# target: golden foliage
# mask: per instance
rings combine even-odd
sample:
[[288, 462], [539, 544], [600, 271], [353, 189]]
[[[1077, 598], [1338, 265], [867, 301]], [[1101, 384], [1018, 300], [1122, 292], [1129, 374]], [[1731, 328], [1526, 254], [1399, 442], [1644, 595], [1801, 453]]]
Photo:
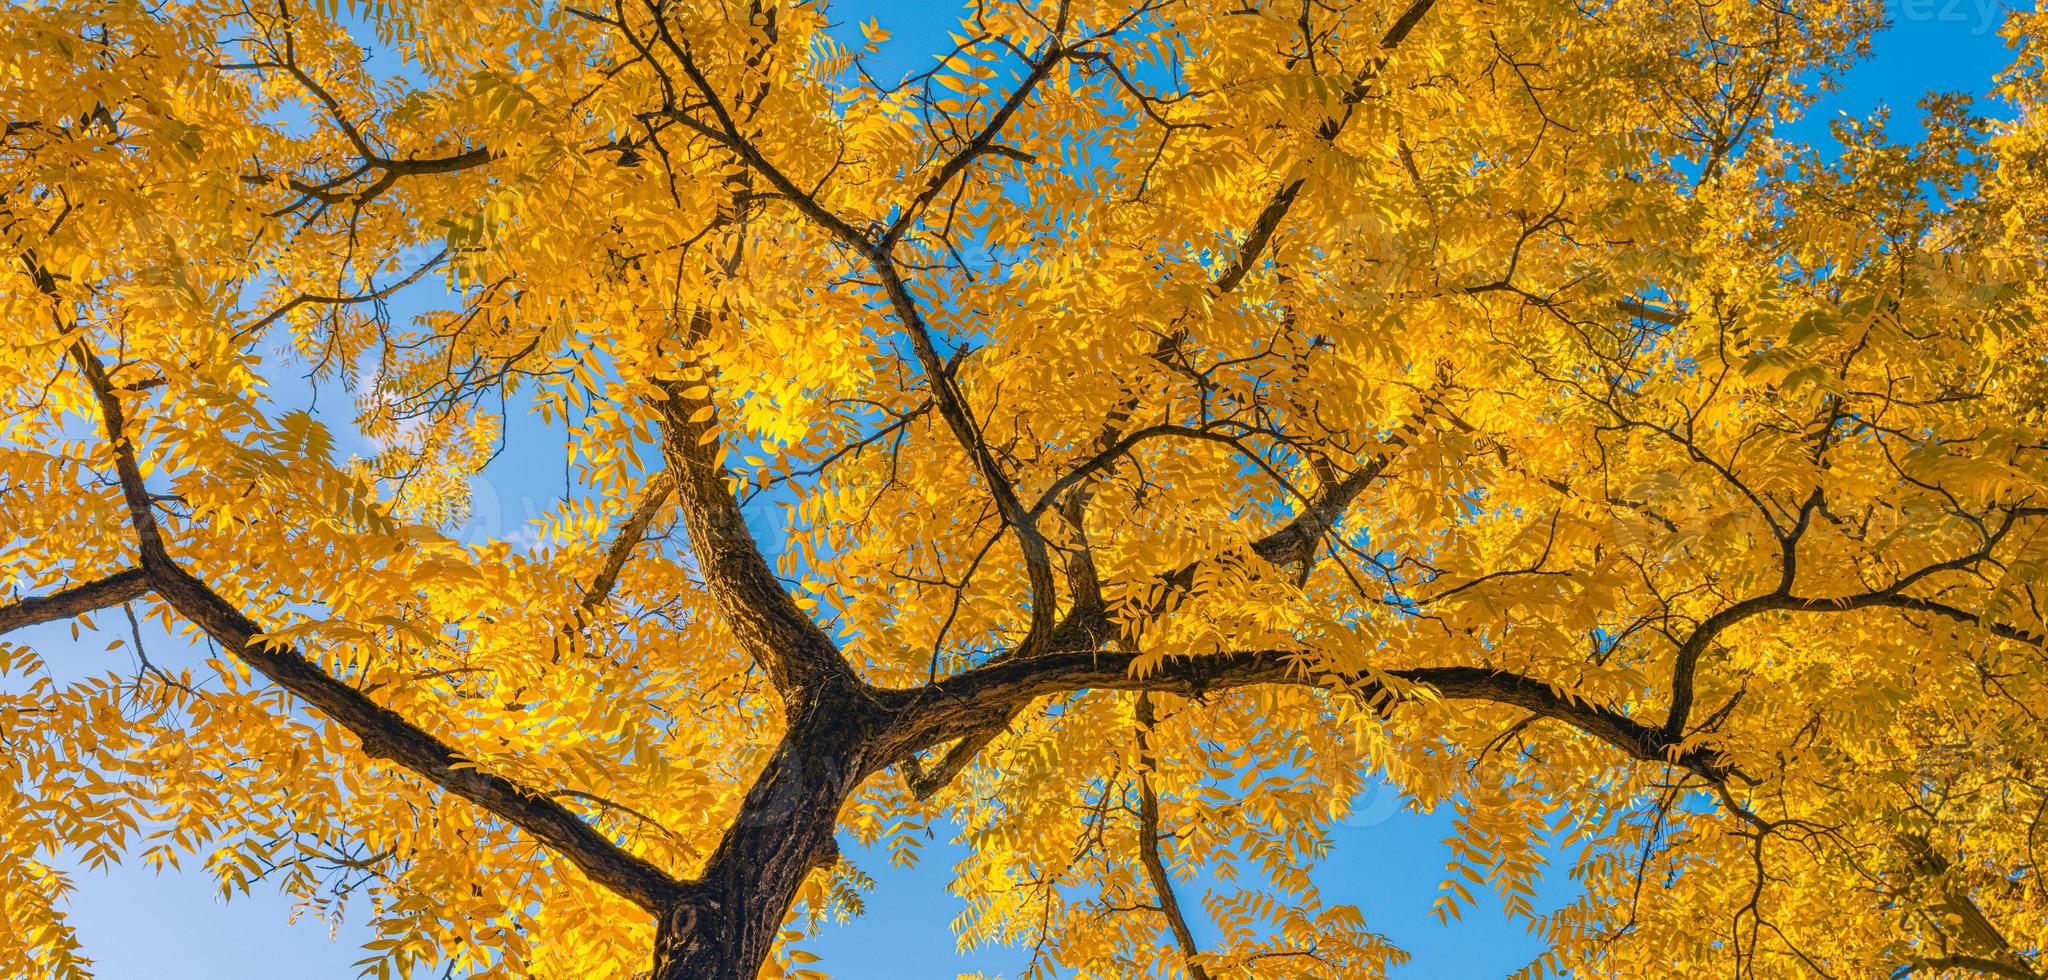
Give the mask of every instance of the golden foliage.
[[[835, 832], [913, 855], [924, 828], [956, 820], [973, 854], [957, 868], [961, 941], [1030, 945], [1035, 976], [1376, 976], [1405, 955], [1310, 877], [1333, 826], [1374, 779], [1458, 815], [1440, 916], [1490, 888], [1549, 942], [1533, 976], [2043, 975], [2048, 923], [2037, 853], [2048, 803], [2048, 578], [2047, 147], [2041, 13], [2013, 18], [2012, 123], [1939, 98], [1918, 141], [1846, 121], [1833, 157], [1778, 135], [1865, 43], [1877, 5], [1425, 0], [1268, 6], [1201, 0], [977, 2], [945, 51], [901, 81], [875, 75], [882, 28], [838, 25], [816, 5], [630, 0], [590, 8], [523, 3], [77, 0], [0, 11], [1, 226], [0, 495], [10, 629], [82, 616], [142, 644], [143, 623], [207, 647], [192, 665], [53, 682], [38, 643], [0, 645], [0, 974], [68, 978], [90, 969], [64, 921], [58, 858], [204, 865], [229, 893], [272, 881], [317, 911], [365, 895], [371, 975], [635, 976], [814, 975], [804, 935], [857, 905], [866, 875], [836, 857]], [[529, 416], [566, 428], [577, 486], [532, 536], [462, 539], [474, 478]], [[352, 412], [299, 410], [298, 376], [354, 394]], [[1584, 894], [1559, 910], [1535, 905], [1535, 882], [1568, 872]], [[746, 515], [785, 515], [768, 560]]]

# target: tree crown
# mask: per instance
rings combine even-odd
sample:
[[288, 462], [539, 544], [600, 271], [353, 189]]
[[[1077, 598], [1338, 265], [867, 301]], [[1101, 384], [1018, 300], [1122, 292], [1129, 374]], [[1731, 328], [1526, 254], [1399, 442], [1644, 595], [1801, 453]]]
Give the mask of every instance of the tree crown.
[[[2004, 123], [1951, 96], [1928, 101], [1923, 139], [1845, 121], [1833, 156], [1779, 135], [1865, 44], [1876, 5], [1410, 1], [1276, 5], [1177, 0], [974, 3], [947, 50], [902, 79], [869, 69], [885, 33], [803, 3], [81, 2], [6, 8], [0, 484], [10, 588], [0, 628], [121, 614], [207, 645], [203, 659], [59, 685], [40, 678], [38, 645], [0, 644], [5, 973], [78, 975], [52, 856], [204, 863], [230, 891], [267, 878], [320, 909], [356, 894], [381, 931], [367, 969], [558, 977], [738, 977], [803, 968], [806, 930], [858, 905], [865, 876], [836, 855], [835, 836], [898, 841], [953, 820], [974, 852], [957, 870], [964, 938], [1037, 948], [1034, 972], [1208, 978], [1377, 975], [1403, 954], [1308, 875], [1349, 804], [1371, 779], [1459, 815], [1444, 916], [1490, 886], [1550, 944], [1527, 975], [2040, 973], [2048, 924], [2035, 861], [2043, 814], [2048, 457], [2039, 14], [2014, 17]], [[505, 444], [563, 430], [572, 488], [534, 535], [463, 540], [473, 480]], [[1585, 891], [1562, 909], [1537, 910], [1532, 889], [1554, 853]], [[353, 404], [300, 409], [301, 377]]]

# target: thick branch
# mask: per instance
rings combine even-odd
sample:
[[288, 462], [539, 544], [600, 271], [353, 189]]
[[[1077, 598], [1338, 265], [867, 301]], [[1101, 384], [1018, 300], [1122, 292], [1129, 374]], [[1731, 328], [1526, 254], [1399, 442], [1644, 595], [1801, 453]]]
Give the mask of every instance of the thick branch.
[[166, 559], [145, 560], [151, 581], [165, 600], [243, 662], [358, 737], [365, 755], [391, 761], [517, 826], [569, 860], [592, 881], [652, 912], [666, 908], [681, 885], [660, 867], [632, 854], [559, 804], [504, 777], [484, 771], [447, 744], [329, 674], [289, 646], [265, 641], [260, 628], [205, 584]]
[[1305, 178], [1295, 178], [1282, 186], [1262, 209], [1232, 261], [1213, 283], [1213, 291], [1218, 295], [1228, 294], [1235, 290], [1263, 254], [1276, 230], [1291, 208], [1305, 183]]
[[850, 687], [858, 684], [851, 668], [816, 623], [795, 604], [761, 552], [728, 485], [729, 475], [719, 460], [720, 438], [706, 380], [693, 383], [669, 382], [663, 403], [663, 448], [690, 543], [707, 588], [722, 615], [748, 652], [762, 664], [776, 688], [790, 704], [799, 704], [815, 696], [822, 685]]
[[[1311, 674], [1303, 652], [1268, 650], [1193, 656], [1167, 661], [1141, 676], [1131, 672], [1140, 655], [1120, 652], [1055, 652], [1032, 660], [1006, 659], [913, 690], [877, 692], [900, 700], [897, 738], [909, 748], [922, 748], [978, 730], [985, 719], [1039, 697], [1091, 690], [1153, 691], [1191, 697], [1253, 685], [1285, 684], [1345, 691], [1371, 702], [1416, 700], [1358, 675]], [[1420, 686], [1442, 699], [1480, 701], [1512, 706], [1564, 723], [1613, 746], [1635, 759], [1676, 765], [1715, 781], [1733, 773], [1717, 752], [1701, 747], [1682, 749], [1679, 741], [1614, 709], [1597, 706], [1532, 677], [1483, 667], [1454, 666], [1386, 670], [1384, 676]]]
[[138, 541], [145, 571], [152, 560], [168, 563], [169, 557], [156, 521], [152, 499], [146, 487], [127, 428], [124, 412], [114, 387], [97, 358], [80, 341], [73, 344], [71, 354], [86, 378], [95, 397], [114, 460], [118, 483]]
[[907, 785], [915, 798], [921, 801], [928, 800], [952, 782], [983, 750], [1008, 731], [1016, 712], [1012, 711], [1003, 714], [983, 727], [967, 733], [950, 747], [932, 769], [926, 770], [914, 755], [907, 758], [904, 764]]
[[[1994, 636], [2048, 650], [2048, 635], [2001, 623], [1986, 621], [1980, 614], [1936, 600], [1904, 595], [1888, 594], [1876, 594], [1855, 605], [1841, 608], [1854, 608], [1858, 606], [1885, 607], [1930, 613], [1976, 627]], [[1836, 607], [1832, 600], [1805, 600], [1799, 611], [1824, 612]]]
[[1799, 601], [1781, 593], [1775, 592], [1743, 600], [1714, 613], [1696, 627], [1680, 647], [1674, 660], [1671, 697], [1663, 732], [1674, 738], [1682, 734], [1687, 726], [1695, 695], [1695, 681], [1700, 659], [1718, 636], [1727, 629], [1748, 618], [1770, 610], [1794, 608]]
[[1903, 974], [1922, 972], [1935, 973], [1956, 970], [1966, 970], [1981, 974], [2011, 978], [2015, 980], [2038, 980], [2038, 975], [2034, 972], [1982, 957], [1957, 954], [1938, 957], [1916, 959], [1903, 967]]
[[[920, 310], [891, 253], [895, 240], [875, 241], [833, 212], [766, 157], [738, 127], [708, 79], [685, 46], [671, 41], [669, 47], [691, 82], [705, 98], [718, 124], [712, 128], [682, 112], [669, 114], [731, 151], [810, 220], [859, 254], [877, 276], [893, 314], [909, 336], [916, 357], [931, 386], [936, 408], [983, 478], [1002, 518], [1016, 533], [1032, 589], [1031, 625], [1021, 649], [1029, 652], [1041, 648], [1051, 635], [1057, 601], [1048, 547], [1031, 514], [1025, 509], [1008, 477], [983, 438]], [[983, 134], [991, 141], [1000, 134], [991, 128]]]
[[[1367, 461], [1345, 479], [1329, 486], [1290, 522], [1255, 544], [1253, 550], [1275, 565], [1303, 564], [1311, 558], [1322, 536], [1356, 497], [1383, 472], [1394, 454], [1418, 433], [1424, 414], [1420, 413], [1397, 432], [1388, 449]], [[1218, 297], [1233, 293], [1263, 256], [1305, 185], [1305, 178], [1295, 178], [1282, 185], [1260, 210], [1231, 261], [1211, 284], [1211, 293]], [[1065, 492], [1113, 464], [1139, 442], [1170, 428], [1185, 435], [1197, 431], [1183, 427], [1159, 427], [1120, 437], [1116, 431], [1136, 407], [1136, 395], [1113, 412], [1099, 442], [1098, 454], [1058, 480], [1029, 511], [1034, 517], [1049, 507]], [[1381, 53], [1355, 77], [1345, 97], [1345, 113], [1324, 121], [1317, 133], [1324, 141], [1334, 141], [1350, 121], [1353, 107], [1365, 98], [1370, 84], [1384, 67], [1388, 53], [1400, 45], [1433, 6], [1435, 0], [1414, 0], [1380, 40]], [[1077, 603], [1068, 618], [1047, 635], [1058, 638], [1100, 634], [1107, 622], [1103, 609]], [[1185, 326], [1178, 326], [1161, 338], [1150, 355], [1155, 362], [1166, 364], [1188, 337]], [[1171, 582], [1191, 575], [1192, 565], [1168, 576]], [[1035, 650], [1020, 648], [1017, 655], [1029, 656]], [[1425, 412], [1435, 404], [1433, 396]]]
[[[1215, 293], [1221, 295], [1233, 292], [1265, 251], [1273, 235], [1296, 201], [1306, 182], [1305, 178], [1294, 178], [1281, 186], [1263, 207], [1231, 263], [1213, 284]], [[1432, 7], [1436, 0], [1415, 0], [1390, 27], [1380, 41], [1381, 55], [1372, 59], [1354, 79], [1344, 98], [1344, 112], [1340, 115], [1326, 120], [1317, 128], [1317, 135], [1326, 142], [1334, 142], [1353, 117], [1353, 108], [1364, 99], [1372, 82], [1384, 68], [1387, 56], [1402, 43]]]
[[518, 826], [572, 862], [594, 882], [650, 910], [666, 908], [681, 885], [663, 870], [624, 849], [556, 802], [497, 775], [485, 772], [444, 742], [325, 671], [290, 646], [264, 640], [262, 629], [216, 592], [179, 566], [165, 549], [118, 397], [100, 363], [80, 344], [72, 351], [96, 396], [118, 476], [141, 546], [143, 571], [152, 589], [180, 614], [197, 625], [240, 660], [358, 737], [365, 755], [390, 761]]
[[0, 607], [0, 634], [42, 623], [71, 618], [143, 597], [152, 591], [147, 575], [141, 568], [125, 570], [104, 578], [74, 586], [46, 596], [26, 597]]
[[1019, 648], [1020, 655], [1029, 656], [1043, 648], [1052, 635], [1057, 602], [1054, 579], [1048, 546], [1033, 514], [1024, 507], [1008, 475], [1004, 471], [975, 422], [945, 360], [940, 356], [919, 307], [888, 254], [877, 249], [869, 253], [870, 264], [881, 281], [896, 317], [911, 337], [913, 350], [932, 387], [937, 409], [980, 473], [1001, 516], [1016, 535], [1031, 588], [1030, 628]]
[[1420, 22], [1422, 18], [1434, 4], [1435, 0], [1416, 0], [1402, 14], [1383, 36], [1379, 47], [1389, 51], [1398, 46]]

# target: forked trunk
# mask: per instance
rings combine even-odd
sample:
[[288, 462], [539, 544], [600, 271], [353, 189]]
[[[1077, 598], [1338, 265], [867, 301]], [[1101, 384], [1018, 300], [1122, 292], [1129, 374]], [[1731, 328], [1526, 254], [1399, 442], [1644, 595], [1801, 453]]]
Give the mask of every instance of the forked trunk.
[[797, 720], [750, 791], [732, 825], [698, 881], [692, 883], [658, 925], [652, 980], [755, 980], [808, 873], [836, 861], [835, 825], [838, 808], [867, 773], [862, 754], [866, 746], [859, 708], [839, 712], [819, 704]]

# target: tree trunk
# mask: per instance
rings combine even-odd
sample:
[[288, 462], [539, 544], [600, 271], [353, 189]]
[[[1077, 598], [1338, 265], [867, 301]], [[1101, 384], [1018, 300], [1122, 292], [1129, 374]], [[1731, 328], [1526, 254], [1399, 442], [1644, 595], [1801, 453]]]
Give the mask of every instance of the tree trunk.
[[839, 807], [871, 770], [867, 756], [872, 743], [867, 706], [845, 697], [827, 697], [801, 711], [753, 787], [699, 880], [692, 882], [658, 924], [652, 980], [755, 980], [808, 873], [838, 859], [834, 834]]

